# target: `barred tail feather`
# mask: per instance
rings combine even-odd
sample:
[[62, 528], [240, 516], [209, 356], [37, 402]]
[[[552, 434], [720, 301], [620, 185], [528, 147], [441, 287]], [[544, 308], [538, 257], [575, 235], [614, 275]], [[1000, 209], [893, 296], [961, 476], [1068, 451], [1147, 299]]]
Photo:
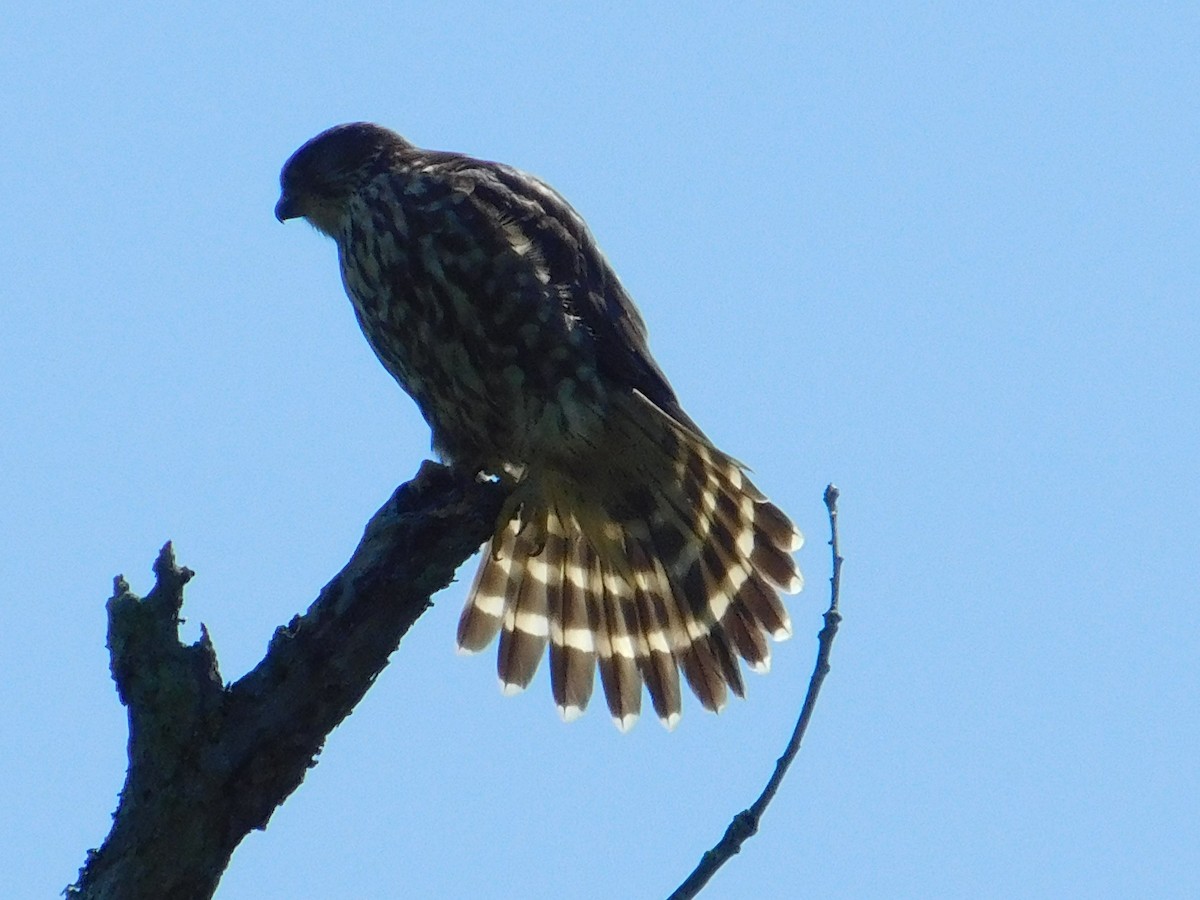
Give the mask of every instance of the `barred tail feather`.
[[[549, 583], [553, 566], [548, 537], [542, 547], [537, 547], [527, 528], [518, 533], [514, 547], [514, 564], [510, 578], [510, 601], [506, 607], [501, 629], [497, 668], [502, 690], [507, 695], [518, 693], [527, 687], [537, 670], [549, 637], [548, 605]], [[553, 592], [559, 592], [557, 583]]]
[[603, 590], [592, 595], [598, 606], [597, 650], [601, 678], [612, 719], [621, 732], [629, 731], [640, 715], [642, 682], [636, 661], [635, 640], [631, 626], [636, 628], [636, 619], [627, 618], [627, 612], [632, 612], [628, 605], [628, 585], [601, 561]]
[[708, 634], [701, 634], [691, 640], [687, 646], [681, 650], [679, 657], [681, 667], [690, 687], [704, 708], [715, 713], [720, 712], [727, 704], [727, 691], [725, 679], [713, 652]]
[[776, 641], [788, 640], [792, 633], [790, 619], [776, 591], [762, 578], [756, 574], [745, 582], [739, 590], [736, 599], [737, 604], [768, 634]]
[[682, 623], [671, 615], [674, 604], [664, 601], [670, 594], [670, 583], [656, 557], [647, 552], [645, 529], [631, 529], [625, 540], [630, 564], [635, 574], [635, 599], [638, 624], [638, 664], [657, 716], [667, 730], [673, 730], [681, 717], [681, 701], [678, 666], [673, 649], [681, 643]]
[[754, 620], [741, 602], [736, 597], [720, 623], [722, 629], [728, 636], [733, 647], [755, 673], [764, 674], [770, 670], [770, 647], [758, 622]]
[[[576, 533], [568, 538], [564, 528], [561, 588], [551, 594], [550, 613], [550, 664], [552, 691], [556, 705], [564, 721], [570, 722], [579, 717], [586, 707], [593, 689], [596, 664], [596, 633], [598, 624], [596, 604], [588, 602], [593, 583], [600, 584], [598, 572], [588, 546]], [[560, 520], [555, 515], [554, 520], [562, 528]]]
[[469, 593], [469, 600], [460, 618], [457, 634], [457, 643], [460, 653], [474, 653], [485, 649], [498, 634], [511, 598], [515, 596], [509, 581], [515, 566], [515, 543], [520, 523], [515, 519], [503, 524], [493, 536], [485, 548], [482, 560]]

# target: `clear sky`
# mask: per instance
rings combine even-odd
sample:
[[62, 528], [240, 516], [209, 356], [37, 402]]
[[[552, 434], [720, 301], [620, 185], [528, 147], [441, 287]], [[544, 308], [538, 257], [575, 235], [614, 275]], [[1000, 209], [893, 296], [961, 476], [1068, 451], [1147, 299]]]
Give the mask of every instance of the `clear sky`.
[[671, 735], [650, 717], [620, 736], [600, 705], [569, 727], [556, 716], [544, 670], [524, 696], [501, 698], [491, 655], [462, 659], [451, 648], [465, 586], [454, 584], [418, 624], [293, 798], [234, 854], [219, 899], [385, 897], [663, 897], [760, 789], [788, 735], [811, 670], [829, 576], [822, 488], [831, 480], [843, 489], [844, 625], [808, 741], [757, 835], [712, 884], [708, 898], [1200, 896], [1200, 606], [1197, 601], [1200, 417], [1200, 14], [1194, 4], [712, 4], [672, 14], [624, 3], [556, 5], [553, 13], [510, 4], [10, 4], [0, 31], [0, 255], [5, 273], [0, 317], [0, 710], [0, 830], [6, 898], [54, 897], [106, 833], [124, 775], [126, 722], [106, 669], [104, 601], [118, 572], [145, 593], [155, 552], [168, 537], [196, 576], [186, 595], [187, 637], [208, 625], [228, 680], [255, 664], [275, 627], [306, 606], [352, 551], [368, 518], [429, 451], [425, 424], [366, 348], [339, 283], [333, 245], [304, 225], [273, 220], [279, 165], [303, 140], [339, 121], [375, 119], [421, 144], [510, 162], [545, 177], [583, 213], [650, 324], [652, 346], [691, 414], [810, 535], [800, 558], [810, 585], [791, 605], [798, 636], [777, 648], [773, 672], [717, 718], [690, 704]]

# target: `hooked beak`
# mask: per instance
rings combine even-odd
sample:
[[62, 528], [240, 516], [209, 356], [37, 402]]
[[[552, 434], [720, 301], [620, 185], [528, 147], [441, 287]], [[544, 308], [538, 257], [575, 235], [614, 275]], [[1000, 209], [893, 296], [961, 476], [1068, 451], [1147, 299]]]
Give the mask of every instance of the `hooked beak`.
[[298, 208], [298, 204], [294, 198], [285, 193], [280, 198], [276, 205], [274, 210], [275, 216], [280, 223], [284, 222], [289, 219], [297, 218], [302, 215]]

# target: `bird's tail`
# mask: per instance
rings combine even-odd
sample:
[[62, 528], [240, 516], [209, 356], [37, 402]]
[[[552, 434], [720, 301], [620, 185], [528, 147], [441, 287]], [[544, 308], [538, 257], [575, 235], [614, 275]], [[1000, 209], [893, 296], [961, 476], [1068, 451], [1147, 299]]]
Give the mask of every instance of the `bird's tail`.
[[771, 658], [767, 636], [779, 641], [791, 635], [790, 620], [777, 592], [799, 592], [803, 580], [792, 555], [803, 543], [799, 531], [747, 478], [743, 467], [695, 431], [671, 418], [642, 395], [635, 393], [611, 419], [605, 443], [581, 466], [529, 466], [514, 493], [515, 516], [504, 515], [487, 548], [458, 627], [458, 645], [465, 652], [481, 651], [500, 633], [498, 668], [504, 693], [515, 693], [529, 685], [549, 641], [552, 691], [561, 715], [569, 721], [581, 714], [591, 695], [597, 661], [608, 705], [619, 729], [629, 729], [640, 712], [642, 683], [648, 689], [656, 714], [669, 729], [678, 722], [681, 706], [679, 670], [704, 707], [719, 712], [729, 692], [744, 695], [739, 656], [755, 671], [766, 672]]

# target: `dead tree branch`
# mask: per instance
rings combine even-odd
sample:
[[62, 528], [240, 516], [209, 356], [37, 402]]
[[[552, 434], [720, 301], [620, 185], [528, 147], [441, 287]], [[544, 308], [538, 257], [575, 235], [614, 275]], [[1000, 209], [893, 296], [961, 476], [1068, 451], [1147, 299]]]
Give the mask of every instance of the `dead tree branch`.
[[251, 829], [264, 828], [276, 808], [300, 785], [332, 729], [351, 712], [384, 667], [406, 631], [430, 605], [430, 595], [451, 582], [456, 569], [488, 537], [502, 504], [504, 490], [494, 483], [464, 483], [443, 466], [426, 463], [412, 481], [400, 487], [369, 522], [362, 540], [346, 567], [325, 587], [306, 613], [275, 632], [263, 661], [232, 685], [223, 685], [213, 647], [204, 629], [198, 642], [187, 647], [177, 639], [184, 589], [194, 573], [177, 565], [169, 542], [153, 565], [157, 584], [145, 598], [135, 596], [120, 576], [107, 606], [112, 675], [130, 717], [129, 768], [112, 829], [100, 850], [90, 851], [76, 883], [65, 890], [69, 897], [103, 900], [194, 900], [211, 897], [235, 847]]

